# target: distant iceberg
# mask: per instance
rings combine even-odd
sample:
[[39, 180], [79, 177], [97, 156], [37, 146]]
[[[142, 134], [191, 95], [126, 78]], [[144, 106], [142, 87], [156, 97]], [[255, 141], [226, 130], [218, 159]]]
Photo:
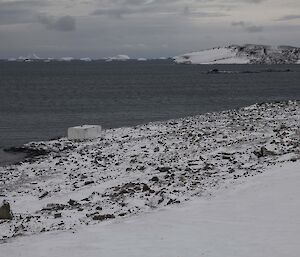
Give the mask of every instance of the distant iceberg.
[[34, 54], [29, 54], [26, 56], [20, 56], [17, 58], [9, 58], [8, 61], [13, 61], [26, 62], [37, 61], [42, 59], [37, 55], [33, 53]]
[[64, 61], [69, 61], [67, 62], [72, 61], [76, 58], [70, 57], [63, 57], [59, 60]]
[[78, 59], [81, 61], [90, 62], [93, 60], [89, 57], [85, 57], [83, 58]]
[[127, 55], [121, 54], [113, 57], [109, 57], [105, 60], [109, 62], [110, 61], [125, 61], [130, 60], [130, 57]]
[[136, 60], [141, 61], [147, 61], [147, 59], [145, 58], [139, 58]]

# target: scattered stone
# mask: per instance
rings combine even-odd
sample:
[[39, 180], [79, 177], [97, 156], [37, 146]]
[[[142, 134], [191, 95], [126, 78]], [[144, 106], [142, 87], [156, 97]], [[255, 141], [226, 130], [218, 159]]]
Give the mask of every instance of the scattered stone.
[[102, 221], [105, 220], [110, 219], [114, 219], [115, 217], [115, 215], [111, 214], [105, 214], [103, 215], [95, 215], [91, 218], [94, 220]]
[[3, 201], [2, 205], [0, 205], [0, 221], [1, 219], [4, 220], [12, 220], [13, 218], [12, 211], [11, 213], [10, 205], [7, 201]]
[[[103, 220], [113, 218], [112, 214], [119, 217], [138, 214], [145, 211], [188, 200], [195, 196], [202, 196], [218, 187], [221, 183], [262, 173], [267, 167], [283, 162], [291, 162], [299, 159], [300, 138], [295, 135], [300, 123], [300, 102], [292, 102], [255, 105], [241, 109], [207, 114], [179, 119], [174, 126], [167, 122], [160, 122], [129, 128], [107, 130], [102, 139], [78, 143], [62, 139], [55, 141], [30, 143], [30, 148], [44, 149], [50, 155], [34, 159], [34, 164], [18, 165], [7, 167], [0, 167], [0, 181], [3, 198], [11, 199], [16, 194], [16, 202], [28, 195], [44, 200], [50, 196], [57, 199], [62, 195], [70, 195], [65, 204], [47, 204], [45, 208], [24, 214], [14, 216], [12, 221], [0, 220], [0, 239], [14, 237], [14, 227], [25, 226], [17, 232], [28, 235], [46, 231], [72, 229], [78, 226], [93, 224], [93, 220]], [[83, 200], [68, 199], [80, 195]], [[60, 219], [53, 218], [58, 212], [62, 215]], [[59, 183], [54, 183], [57, 178], [61, 179]], [[87, 184], [86, 192], [81, 192]], [[102, 213], [112, 213], [107, 216]], [[287, 125], [279, 127], [283, 123]]]
[[155, 176], [151, 178], [150, 181], [157, 182], [159, 181], [159, 178], [156, 176]]
[[62, 217], [62, 213], [55, 213], [54, 216], [55, 219], [60, 218]]
[[157, 170], [161, 172], [167, 172], [171, 170], [173, 168], [167, 167], [158, 167]]
[[85, 185], [89, 185], [95, 183], [94, 181], [87, 181], [83, 184]]
[[40, 194], [39, 199], [41, 199], [47, 196], [49, 193], [50, 192], [46, 191], [41, 195]]
[[266, 147], [260, 147], [262, 148], [258, 151], [254, 151], [254, 154], [259, 158], [263, 157], [272, 156], [276, 155], [276, 153], [267, 149]]
[[70, 199], [68, 202], [69, 205], [71, 206], [75, 206], [80, 205], [77, 201]]

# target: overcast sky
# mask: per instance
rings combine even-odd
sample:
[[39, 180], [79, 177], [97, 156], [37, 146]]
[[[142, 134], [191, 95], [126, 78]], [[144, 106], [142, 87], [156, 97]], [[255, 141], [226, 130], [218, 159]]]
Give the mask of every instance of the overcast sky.
[[251, 43], [300, 46], [300, 0], [16, 0], [0, 0], [0, 58], [14, 57], [35, 53], [42, 57], [60, 57], [65, 56], [84, 57], [89, 56], [95, 58], [123, 54], [127, 54], [133, 57], [150, 57], [171, 56], [190, 51], [199, 50], [221, 45]]

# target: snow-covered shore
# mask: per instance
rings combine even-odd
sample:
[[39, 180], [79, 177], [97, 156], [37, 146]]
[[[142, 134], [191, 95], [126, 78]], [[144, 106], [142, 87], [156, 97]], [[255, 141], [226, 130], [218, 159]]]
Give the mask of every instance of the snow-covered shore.
[[32, 158], [20, 165], [4, 167], [0, 167], [0, 202], [5, 199], [9, 201], [14, 215], [13, 221], [0, 221], [0, 237], [3, 242], [14, 242], [16, 236], [44, 233], [48, 231], [67, 230], [74, 230], [106, 220], [121, 222], [124, 218], [181, 203], [199, 197], [206, 198], [217, 193], [220, 188], [244, 181], [276, 165], [294, 162], [298, 165], [300, 140], [298, 132], [300, 121], [300, 102], [286, 102], [255, 105], [237, 110], [233, 110], [162, 122], [151, 123], [135, 127], [106, 130], [100, 139], [84, 142], [72, 142], [65, 139], [29, 144], [25, 147], [48, 152], [48, 155]]
[[212, 257], [254, 257], [298, 257], [300, 250], [299, 242], [300, 236], [300, 179], [300, 166], [299, 162], [286, 164], [268, 169], [265, 173], [248, 179], [247, 183], [220, 189], [217, 196], [209, 199], [199, 198], [180, 206], [164, 208], [160, 211], [148, 214], [100, 224], [83, 228], [75, 233], [69, 232], [60, 233], [52, 232], [34, 236], [19, 238], [10, 243], [0, 245], [1, 255], [8, 257], [56, 257], [65, 256], [80, 257], [84, 256], [91, 257], [101, 256], [120, 257], [167, 257], [182, 256], [197, 257], [201, 256]]

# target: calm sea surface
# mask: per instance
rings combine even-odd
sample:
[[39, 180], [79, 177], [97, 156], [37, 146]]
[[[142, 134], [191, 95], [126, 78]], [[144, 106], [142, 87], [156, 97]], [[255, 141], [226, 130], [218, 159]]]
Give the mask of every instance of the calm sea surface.
[[[104, 62], [98, 61], [89, 63], [77, 62], [29, 63], [0, 62], [0, 148], [19, 145], [28, 141], [43, 140], [59, 136], [65, 136], [68, 127], [83, 124], [99, 124], [106, 128], [136, 125], [150, 121], [155, 121], [235, 108], [249, 105], [258, 102], [279, 100], [300, 99], [300, 65], [273, 66], [253, 65], [221, 65], [215, 66], [193, 65], [176, 65], [170, 61], [124, 62]], [[206, 74], [212, 68], [229, 71], [263, 71], [260, 73], [240, 73]], [[270, 69], [280, 71], [290, 68], [291, 72], [264, 72]]]

